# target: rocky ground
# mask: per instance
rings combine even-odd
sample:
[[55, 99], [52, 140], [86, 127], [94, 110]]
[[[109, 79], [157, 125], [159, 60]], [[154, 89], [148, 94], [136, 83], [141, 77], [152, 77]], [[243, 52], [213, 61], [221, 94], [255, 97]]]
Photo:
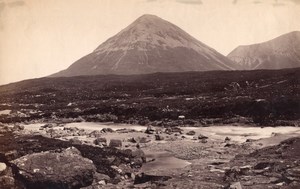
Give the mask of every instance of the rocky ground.
[[28, 129], [22, 125], [0, 125], [0, 188], [83, 188], [87, 189], [102, 188], [239, 188], [300, 188], [300, 160], [300, 140], [299, 135], [275, 134], [270, 138], [258, 140], [249, 139], [244, 141], [233, 140], [229, 137], [217, 138], [212, 135], [184, 128], [175, 127], [161, 128], [148, 126], [146, 130], [121, 129], [115, 130], [108, 128], [93, 131], [72, 127], [67, 127], [62, 124], [52, 123], [54, 124], [43, 124], [36, 130]]

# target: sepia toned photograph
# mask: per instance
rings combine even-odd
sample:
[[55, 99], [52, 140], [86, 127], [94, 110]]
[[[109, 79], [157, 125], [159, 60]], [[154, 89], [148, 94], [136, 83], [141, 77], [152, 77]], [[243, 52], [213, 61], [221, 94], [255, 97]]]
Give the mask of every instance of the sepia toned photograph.
[[129, 188], [148, 189], [300, 189], [300, 0], [0, 0], [0, 189], [125, 189]]

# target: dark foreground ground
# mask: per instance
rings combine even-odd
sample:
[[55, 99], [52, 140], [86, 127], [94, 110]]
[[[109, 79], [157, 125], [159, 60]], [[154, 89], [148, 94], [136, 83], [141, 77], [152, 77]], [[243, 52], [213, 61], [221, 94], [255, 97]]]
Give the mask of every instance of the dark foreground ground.
[[[159, 169], [151, 174], [142, 169], [159, 163], [162, 167], [170, 162], [158, 162], [149, 158], [145, 161], [141, 161], [145, 154], [142, 150], [132, 150], [121, 148], [107, 147], [70, 141], [65, 141], [35, 134], [26, 134], [22, 128], [17, 126], [13, 127], [0, 126], [0, 189], [71, 189], [82, 188], [87, 189], [110, 188], [180, 188], [219, 189], [260, 189], [271, 188], [298, 189], [300, 185], [300, 138], [296, 137], [284, 140], [277, 145], [255, 149], [259, 141], [248, 141], [241, 143], [219, 141], [208, 138], [197, 141], [181, 140], [166, 140], [162, 143], [143, 144], [145, 148], [153, 148], [162, 150], [166, 146], [174, 146], [167, 151], [178, 151], [182, 145], [184, 150], [188, 152], [185, 157], [184, 153], [177, 153], [182, 159], [188, 159], [191, 164], [179, 169]], [[180, 135], [179, 133], [172, 133], [168, 138]]]
[[[161, 73], [145, 75], [127, 76], [88, 76], [64, 78], [44, 78], [29, 80], [2, 86], [0, 88], [0, 110], [11, 110], [10, 114], [0, 114], [0, 122], [9, 123], [37, 120], [48, 120], [63, 119], [68, 122], [77, 121], [109, 121], [130, 123], [160, 125], [199, 125], [240, 123], [245, 124], [268, 125], [298, 125], [300, 116], [300, 68], [296, 69], [272, 70], [240, 71], [223, 71], [176, 73]], [[184, 121], [178, 120], [178, 116], [184, 116]]]

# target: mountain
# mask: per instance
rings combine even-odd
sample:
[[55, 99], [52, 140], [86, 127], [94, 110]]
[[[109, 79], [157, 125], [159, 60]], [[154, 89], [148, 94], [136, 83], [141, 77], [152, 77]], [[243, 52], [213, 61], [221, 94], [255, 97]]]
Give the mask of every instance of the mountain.
[[272, 40], [265, 42], [257, 44], [241, 46], [238, 47], [228, 54], [228, 58], [236, 62], [245, 69], [276, 69], [291, 68], [300, 67], [300, 32], [295, 30], [294, 32], [288, 33], [280, 36]]
[[123, 30], [100, 45], [94, 51], [78, 60], [65, 70], [52, 75], [53, 77], [66, 76], [91, 75], [96, 75], [119, 74], [124, 75], [153, 73], [158, 72], [175, 72], [196, 71], [219, 70], [234, 70], [236, 65], [227, 58], [208, 46], [197, 40], [181, 29], [173, 24], [158, 17], [153, 15], [143, 15]]

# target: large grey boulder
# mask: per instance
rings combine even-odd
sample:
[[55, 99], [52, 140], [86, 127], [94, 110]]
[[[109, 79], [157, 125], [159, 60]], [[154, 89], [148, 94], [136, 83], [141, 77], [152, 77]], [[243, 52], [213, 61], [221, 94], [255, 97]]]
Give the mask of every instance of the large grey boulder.
[[92, 161], [86, 158], [83, 158], [80, 153], [77, 149], [72, 147], [64, 150], [60, 152], [53, 152], [49, 151], [45, 152], [30, 154], [17, 159], [11, 162], [13, 166], [17, 171], [17, 175], [26, 186], [28, 188], [34, 189], [38, 188], [51, 189], [49, 188], [61, 189], [78, 188], [90, 185], [93, 181], [93, 177], [95, 173], [96, 169]]

